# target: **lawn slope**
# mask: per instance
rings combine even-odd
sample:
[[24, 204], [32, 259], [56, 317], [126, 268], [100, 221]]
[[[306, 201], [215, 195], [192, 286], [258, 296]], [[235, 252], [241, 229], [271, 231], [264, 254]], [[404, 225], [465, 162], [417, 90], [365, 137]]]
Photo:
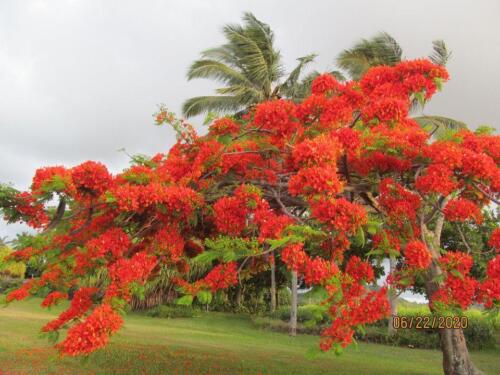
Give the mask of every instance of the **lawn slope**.
[[[357, 348], [350, 348], [342, 355], [337, 357], [332, 353], [321, 355], [314, 360], [306, 359], [304, 353], [317, 344], [319, 338], [311, 336], [289, 337], [284, 334], [256, 330], [246, 316], [215, 313], [204, 314], [198, 318], [169, 320], [145, 317], [137, 314], [127, 316], [125, 327], [111, 340], [111, 344], [105, 349], [97, 352], [86, 360], [75, 358], [60, 358], [45, 340], [38, 337], [39, 328], [62, 308], [46, 311], [38, 307], [40, 300], [33, 299], [28, 301], [15, 303], [5, 308], [0, 308], [0, 375], [13, 374], [179, 374], [368, 374], [441, 374], [441, 355], [439, 351], [400, 348], [369, 344], [361, 344]], [[475, 363], [487, 374], [499, 374], [500, 350], [471, 353]]]

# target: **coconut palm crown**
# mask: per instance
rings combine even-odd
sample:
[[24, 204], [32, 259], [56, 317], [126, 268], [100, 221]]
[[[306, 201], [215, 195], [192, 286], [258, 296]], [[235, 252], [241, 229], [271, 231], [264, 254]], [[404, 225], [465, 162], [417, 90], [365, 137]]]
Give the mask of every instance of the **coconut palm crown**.
[[187, 79], [204, 78], [212, 79], [224, 85], [216, 90], [216, 95], [192, 97], [183, 103], [183, 114], [188, 117], [208, 112], [226, 113], [244, 110], [260, 102], [275, 98], [287, 97], [292, 99], [297, 90], [302, 70], [308, 64], [313, 61], [316, 55], [312, 54], [299, 58], [297, 66], [287, 76], [283, 68], [281, 55], [274, 45], [274, 34], [268, 25], [260, 21], [252, 13], [244, 13], [243, 20], [243, 25], [231, 24], [224, 26], [223, 33], [227, 42], [220, 46], [206, 50], [201, 53], [201, 58], [193, 62], [188, 71]]

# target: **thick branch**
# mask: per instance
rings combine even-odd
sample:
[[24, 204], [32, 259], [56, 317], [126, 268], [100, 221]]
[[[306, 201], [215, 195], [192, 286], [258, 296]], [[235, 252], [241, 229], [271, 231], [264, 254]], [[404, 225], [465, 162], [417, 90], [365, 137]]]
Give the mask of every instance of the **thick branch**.
[[278, 194], [275, 190], [273, 190], [274, 196], [275, 199], [281, 208], [281, 209], [283, 213], [301, 224], [304, 224], [304, 222], [299, 218], [294, 215], [288, 211], [288, 210], [281, 200], [279, 195]]
[[55, 214], [54, 217], [44, 231], [45, 232], [51, 230], [57, 226], [61, 221], [64, 215], [66, 206], [66, 201], [64, 197], [61, 197]]
[[479, 191], [483, 194], [493, 202], [497, 204], [497, 205], [500, 204], [500, 201], [499, 201], [496, 199], [490, 194], [483, 189], [477, 184], [473, 182], [472, 185]]

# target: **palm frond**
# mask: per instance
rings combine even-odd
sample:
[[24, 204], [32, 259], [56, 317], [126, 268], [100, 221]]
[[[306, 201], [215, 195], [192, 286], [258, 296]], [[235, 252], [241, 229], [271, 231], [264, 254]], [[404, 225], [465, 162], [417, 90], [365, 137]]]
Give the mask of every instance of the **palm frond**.
[[293, 99], [295, 97], [295, 93], [299, 88], [300, 84], [299, 80], [303, 69], [309, 64], [314, 61], [318, 54], [311, 54], [297, 59], [299, 63], [297, 65], [291, 72], [287, 78], [282, 84], [277, 87], [277, 90], [286, 96]]
[[244, 74], [248, 77], [248, 79], [270, 92], [271, 78], [268, 74], [269, 68], [265, 56], [258, 43], [245, 34], [245, 30], [238, 25], [227, 25], [224, 29], [224, 33], [232, 46], [233, 52], [240, 62], [243, 67]]
[[420, 116], [412, 118], [425, 130], [433, 134], [436, 139], [443, 139], [452, 134], [462, 129], [467, 129], [468, 127], [464, 122], [450, 118], [442, 116], [436, 116]]
[[431, 55], [429, 55], [429, 59], [434, 63], [440, 65], [446, 65], [451, 56], [451, 51], [448, 51], [447, 47], [444, 41], [442, 40], [436, 40], [432, 42], [433, 46], [433, 51]]
[[222, 95], [226, 95], [237, 96], [244, 100], [245, 103], [254, 103], [266, 100], [263, 96], [262, 91], [256, 89], [251, 87], [247, 87], [242, 85], [233, 85], [216, 89], [216, 93]]
[[185, 117], [191, 117], [207, 112], [211, 111], [219, 113], [223, 113], [240, 110], [249, 103], [242, 102], [240, 97], [226, 95], [228, 96], [202, 96], [190, 98], [183, 103], [182, 111]]
[[252, 83], [239, 71], [223, 63], [213, 60], [203, 59], [205, 60], [196, 60], [190, 67], [187, 74], [188, 80], [199, 78], [210, 78], [223, 83], [244, 85], [247, 87], [253, 87]]
[[338, 66], [342, 69], [348, 72], [352, 79], [359, 80], [370, 67], [381, 65], [394, 65], [400, 62], [402, 57], [402, 49], [395, 39], [389, 34], [385, 32], [381, 32], [370, 39], [363, 39], [357, 43], [350, 49], [345, 50], [341, 52], [336, 61]]
[[283, 74], [283, 68], [281, 64], [281, 55], [274, 45], [274, 34], [269, 25], [264, 23], [256, 18], [251, 12], [245, 12], [243, 18], [246, 23], [245, 28], [246, 33], [251, 39], [255, 40], [265, 57], [268, 65], [268, 74], [271, 81], [277, 81]]

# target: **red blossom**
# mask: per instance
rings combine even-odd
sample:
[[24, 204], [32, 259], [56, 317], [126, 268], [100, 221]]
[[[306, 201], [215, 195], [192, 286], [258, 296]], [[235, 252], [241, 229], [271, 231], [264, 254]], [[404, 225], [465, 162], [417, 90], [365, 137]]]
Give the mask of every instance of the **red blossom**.
[[49, 293], [44, 299], [41, 304], [41, 306], [45, 308], [57, 304], [58, 301], [64, 299], [68, 299], [68, 294], [57, 291], [56, 291]]
[[320, 75], [314, 79], [311, 86], [311, 90], [312, 94], [325, 94], [332, 93], [339, 89], [340, 84], [334, 76], [328, 73]]
[[349, 260], [346, 266], [346, 273], [348, 274], [357, 281], [363, 280], [367, 282], [373, 281], [374, 277], [374, 273], [373, 269], [369, 263], [362, 261], [358, 256], [352, 256]]
[[204, 281], [211, 289], [213, 293], [214, 292], [221, 289], [225, 289], [236, 284], [238, 282], [237, 267], [236, 262], [226, 263], [220, 264], [215, 267], [205, 276]]
[[74, 356], [84, 354], [88, 354], [96, 350], [105, 346], [108, 342], [110, 335], [118, 331], [123, 324], [123, 320], [120, 315], [113, 310], [109, 304], [103, 304], [95, 309], [84, 321], [70, 328], [66, 337], [63, 341], [56, 345], [60, 352], [64, 355]]
[[444, 213], [446, 218], [450, 221], [455, 222], [464, 222], [471, 219], [472, 220], [479, 224], [482, 222], [482, 215], [479, 207], [473, 202], [464, 198], [459, 198], [450, 201], [444, 209]]
[[71, 301], [69, 308], [61, 313], [58, 318], [46, 324], [42, 329], [43, 332], [55, 331], [62, 327], [65, 324], [73, 319], [80, 317], [88, 311], [92, 307], [93, 303], [92, 296], [99, 290], [96, 288], [79, 288], [75, 293]]
[[321, 198], [311, 202], [311, 212], [312, 216], [322, 223], [326, 223], [325, 224], [341, 233], [355, 234], [359, 227], [363, 225], [367, 222], [367, 217], [365, 209], [361, 206], [350, 202], [344, 198], [336, 199]]
[[404, 252], [405, 258], [407, 265], [416, 269], [426, 269], [430, 265], [432, 258], [431, 254], [425, 244], [420, 241], [415, 240], [408, 243], [405, 248]]
[[107, 169], [102, 163], [91, 161], [87, 161], [71, 169], [71, 176], [74, 184], [78, 192], [83, 196], [87, 194], [93, 196], [98, 196], [108, 189], [112, 180], [112, 178]]

